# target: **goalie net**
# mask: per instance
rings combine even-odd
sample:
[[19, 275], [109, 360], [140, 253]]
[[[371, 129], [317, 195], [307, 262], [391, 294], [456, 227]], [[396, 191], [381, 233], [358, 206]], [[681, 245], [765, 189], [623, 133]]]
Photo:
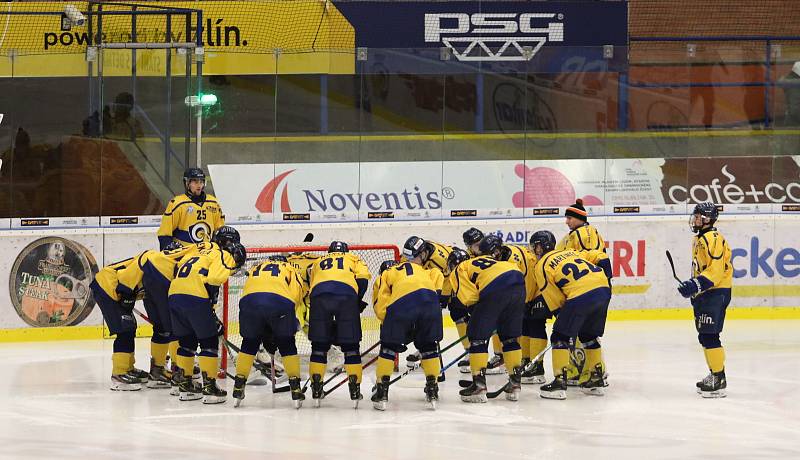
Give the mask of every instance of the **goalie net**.
[[[356, 254], [366, 263], [372, 276], [364, 300], [370, 304], [361, 315], [362, 331], [362, 340], [360, 348], [362, 353], [378, 341], [380, 337], [380, 323], [371, 307], [372, 285], [378, 275], [380, 264], [386, 260], [400, 260], [400, 251], [396, 245], [350, 245], [349, 251]], [[243, 270], [230, 277], [223, 290], [222, 309], [220, 317], [225, 325], [225, 337], [239, 348], [243, 340], [239, 332], [239, 304], [247, 274]], [[327, 246], [298, 245], [296, 246], [276, 246], [247, 248], [246, 270], [273, 255], [288, 255], [294, 253], [304, 253], [318, 255], [327, 254]], [[311, 345], [307, 337], [307, 324], [302, 324], [303, 328], [294, 336], [304, 372], [308, 371], [307, 366], [311, 351]], [[328, 370], [332, 369], [343, 364], [343, 355], [334, 345], [328, 355]], [[235, 375], [234, 363], [223, 346], [221, 350], [221, 368]], [[379, 346], [363, 358], [362, 363], [378, 355]], [[262, 361], [269, 362], [269, 357], [260, 356]]]

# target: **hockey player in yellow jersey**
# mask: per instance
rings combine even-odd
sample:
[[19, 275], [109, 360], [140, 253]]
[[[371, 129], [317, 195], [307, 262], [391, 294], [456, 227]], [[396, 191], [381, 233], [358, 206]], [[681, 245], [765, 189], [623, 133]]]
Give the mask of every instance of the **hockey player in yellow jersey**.
[[188, 168], [184, 173], [185, 193], [174, 197], [167, 206], [162, 218], [161, 224], [157, 233], [160, 248], [164, 249], [169, 242], [176, 241], [183, 245], [187, 245], [210, 240], [215, 231], [225, 224], [225, 217], [217, 200], [213, 195], [205, 193], [205, 174], [201, 168]]
[[[609, 280], [609, 285], [612, 277], [611, 265], [605, 253], [605, 241], [595, 227], [588, 223], [588, 214], [581, 199], [577, 199], [576, 203], [566, 209], [565, 214], [566, 224], [570, 232], [559, 242], [556, 248], [560, 250], [570, 249], [581, 254], [584, 259], [602, 268]], [[585, 366], [585, 351], [580, 343], [576, 343], [576, 348], [573, 350], [568, 368], [568, 377], [567, 382], [569, 386], [575, 386], [589, 378], [591, 370]], [[604, 256], [597, 259], [598, 251]], [[587, 255], [590, 251], [592, 256]]]
[[145, 268], [151, 259], [168, 258], [177, 252], [185, 251], [191, 248], [184, 249], [178, 243], [173, 242], [163, 251], [149, 250], [140, 254], [134, 259], [135, 263], [129, 264], [118, 272], [119, 278], [119, 284], [116, 289], [122, 296], [130, 298], [136, 295], [137, 290], [144, 293], [143, 303], [147, 314], [147, 318], [153, 329], [151, 340], [151, 359], [147, 387], [157, 389], [171, 387], [171, 374], [165, 370], [167, 354], [171, 340], [171, 324], [168, 307], [159, 304], [166, 302], [166, 290], [162, 294], [156, 290], [148, 290], [145, 280]]
[[550, 231], [536, 231], [531, 239], [531, 245], [539, 259], [534, 269], [537, 285], [540, 293], [534, 301], [547, 307], [557, 315], [551, 336], [554, 379], [551, 383], [540, 387], [540, 396], [549, 399], [566, 399], [567, 375], [567, 367], [569, 363], [570, 343], [579, 337], [586, 351], [586, 364], [592, 371], [590, 379], [580, 385], [586, 394], [602, 395], [604, 384], [599, 337], [603, 336], [610, 294], [609, 282], [602, 269], [583, 259], [581, 254], [571, 250], [555, 250], [556, 240]]
[[[521, 334], [523, 312], [525, 296], [525, 282], [522, 274], [514, 263], [503, 261], [499, 261], [488, 255], [469, 259], [464, 251], [454, 250], [448, 264], [451, 270], [449, 280], [453, 288], [453, 295], [470, 310], [470, 318], [467, 328], [467, 333], [470, 343], [470, 363], [473, 381], [471, 386], [460, 391], [462, 402], [487, 402], [485, 373], [488, 360], [488, 344], [494, 330], [502, 341], [505, 365], [508, 369], [509, 381], [505, 387], [507, 400], [518, 401], [521, 379], [521, 352], [518, 340]], [[480, 242], [480, 254], [495, 254], [501, 244], [500, 238], [495, 235], [489, 235]]]
[[690, 225], [695, 235], [692, 250], [692, 278], [679, 284], [678, 291], [683, 297], [690, 298], [694, 312], [695, 326], [698, 333], [698, 339], [704, 351], [706, 362], [710, 371], [709, 375], [696, 384], [698, 393], [705, 398], [717, 398], [726, 396], [725, 353], [720, 340], [720, 334], [723, 328], [727, 308], [731, 299], [733, 268], [731, 262], [731, 250], [724, 237], [714, 226], [719, 214], [716, 206], [708, 201], [696, 205], [690, 220]]
[[385, 410], [388, 403], [389, 382], [397, 355], [404, 350], [407, 343], [413, 341], [421, 357], [421, 365], [426, 376], [425, 395], [426, 400], [435, 410], [438, 399], [438, 387], [437, 378], [441, 370], [438, 347], [443, 335], [442, 315], [439, 300], [444, 279], [439, 268], [425, 269], [433, 247], [420, 238], [412, 236], [404, 243], [403, 252], [406, 261], [384, 271], [373, 289], [377, 288], [379, 292], [375, 296], [377, 300], [373, 305], [377, 317], [381, 322], [381, 344], [376, 373], [376, 386], [371, 399], [375, 409]]
[[300, 385], [300, 364], [295, 339], [299, 323], [296, 315], [303, 302], [305, 288], [296, 269], [281, 255], [273, 255], [267, 260], [251, 268], [247, 273], [247, 278], [239, 305], [239, 314], [240, 334], [242, 338], [241, 352], [238, 356], [236, 364], [236, 373], [232, 395], [236, 402], [236, 408], [244, 398], [246, 382], [264, 336], [273, 337], [282, 358], [284, 368], [288, 377], [293, 403], [299, 409], [304, 398]]
[[483, 232], [475, 227], [471, 227], [462, 234], [463, 241], [465, 245], [466, 251], [469, 255], [474, 257], [480, 255], [479, 250], [479, 243], [485, 236]]
[[[183, 246], [173, 241], [170, 249], [163, 251], [148, 251], [147, 256], [142, 258], [142, 282], [147, 298], [154, 307], [155, 314], [148, 313], [151, 319], [157, 318], [161, 325], [162, 332], [158, 335], [168, 341], [168, 345], [164, 346], [160, 338], [151, 344], [153, 362], [151, 366], [151, 383], [155, 379], [160, 381], [166, 361], [167, 351], [172, 359], [173, 372], [177, 367], [176, 359], [179, 344], [177, 339], [172, 333], [171, 315], [168, 302], [169, 288], [176, 271], [176, 267], [184, 257], [197, 251], [224, 246], [231, 242], [239, 243], [240, 236], [234, 228], [229, 226], [222, 226], [212, 235], [212, 242], [202, 242], [195, 245]], [[173, 395], [178, 396], [178, 383], [183, 374], [174, 372], [172, 381]], [[154, 324], [154, 340], [156, 326]]]
[[312, 347], [309, 368], [312, 396], [315, 406], [319, 407], [323, 395], [323, 379], [327, 364], [327, 353], [333, 343], [339, 346], [344, 354], [345, 370], [348, 376], [348, 382], [351, 400], [356, 408], [362, 397], [360, 390], [362, 371], [359, 347], [362, 335], [360, 315], [367, 303], [362, 300], [366, 292], [371, 275], [366, 265], [357, 254], [350, 253], [346, 243], [339, 241], [333, 241], [328, 248], [328, 253], [313, 264], [310, 277], [311, 301], [309, 316], [309, 337]]
[[[447, 245], [428, 240], [424, 240], [426, 256], [423, 263], [423, 268], [439, 270], [444, 277], [450, 272], [447, 268], [447, 259], [452, 250], [452, 246]], [[462, 307], [456, 307], [455, 310], [450, 310], [450, 315], [454, 322], [459, 333], [459, 337], [464, 337], [466, 334], [466, 309]], [[446, 309], [450, 308], [450, 299], [451, 289], [449, 283], [444, 283], [439, 299], [440, 305], [442, 309]], [[406, 356], [407, 366], [410, 368], [416, 368], [419, 364], [421, 357], [419, 350]], [[464, 338], [463, 343], [465, 350], [469, 347], [468, 341]], [[407, 261], [404, 255], [400, 260]], [[410, 238], [418, 238], [420, 237], [414, 236]]]
[[[199, 250], [183, 258], [170, 285], [168, 302], [170, 310], [173, 331], [179, 342], [178, 357], [178, 371], [182, 376], [179, 380], [180, 401], [203, 399], [203, 403], [210, 404], [221, 403], [225, 401], [227, 393], [216, 385], [218, 350], [218, 336], [221, 332], [221, 325], [213, 309], [221, 285], [227, 281], [228, 277], [245, 263], [246, 257], [245, 248], [239, 243], [229, 242], [221, 248], [213, 243], [210, 248]], [[203, 379], [202, 396], [190, 377], [193, 372], [195, 354], [200, 345], [199, 364]]]
[[[90, 286], [95, 301], [98, 305], [111, 335], [116, 335], [113, 345], [112, 364], [111, 390], [120, 391], [133, 391], [141, 389], [141, 384], [148, 382], [148, 372], [134, 368], [135, 335], [137, 327], [137, 323], [133, 313], [134, 304], [142, 289], [140, 282], [130, 281], [127, 277], [136, 275], [134, 271], [124, 269], [137, 265], [137, 260], [145, 253], [140, 253], [134, 257], [110, 264], [102, 268], [96, 275]], [[132, 287], [126, 289], [122, 283]]]
[[315, 262], [319, 260], [322, 256], [321, 255], [308, 252], [295, 252], [287, 256], [287, 261], [295, 268], [300, 279], [304, 286], [305, 295], [303, 304], [298, 312], [298, 317], [300, 320], [300, 326], [304, 334], [308, 335], [308, 326], [310, 299], [310, 274], [311, 268]]

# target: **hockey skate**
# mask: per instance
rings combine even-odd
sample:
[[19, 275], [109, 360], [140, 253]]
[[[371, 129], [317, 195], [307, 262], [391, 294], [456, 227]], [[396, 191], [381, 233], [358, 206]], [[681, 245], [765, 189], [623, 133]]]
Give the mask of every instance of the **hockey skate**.
[[157, 366], [151, 357], [151, 363], [149, 375], [149, 380], [146, 385], [149, 389], [166, 389], [171, 387], [171, 374], [162, 366]]
[[462, 374], [469, 374], [471, 373], [471, 369], [469, 359], [464, 359], [459, 361], [457, 365], [458, 365], [459, 369]]
[[321, 401], [324, 397], [324, 393], [323, 386], [322, 376], [318, 374], [313, 374], [311, 377], [311, 383], [312, 399], [314, 403], [314, 407], [320, 407]]
[[499, 353], [495, 353], [493, 357], [489, 360], [487, 365], [486, 372], [487, 375], [498, 375], [506, 372], [504, 365], [503, 355]]
[[348, 387], [351, 401], [353, 401], [353, 405], [354, 409], [358, 409], [359, 401], [363, 399], [363, 397], [360, 391], [360, 385], [357, 381], [357, 376], [351, 374], [348, 378]]
[[111, 380], [111, 384], [110, 389], [113, 391], [137, 391], [142, 389], [141, 384], [138, 379], [128, 374], [120, 374], [118, 375], [112, 375]]
[[191, 378], [185, 377], [182, 371], [174, 373], [173, 375], [179, 375], [178, 388], [180, 401], [191, 401], [201, 399], [203, 389], [201, 385], [200, 385]]
[[389, 376], [384, 376], [373, 388], [373, 392], [371, 398], [372, 404], [374, 409], [382, 411], [386, 410], [388, 403]]
[[293, 404], [296, 409], [300, 409], [305, 398], [305, 396], [302, 391], [299, 377], [293, 377], [289, 379], [289, 383]]
[[528, 361], [527, 363], [523, 363], [523, 371], [521, 375], [521, 384], [542, 384], [546, 382], [543, 361]]
[[247, 377], [241, 375], [237, 375], [234, 380], [234, 385], [232, 393], [232, 397], [234, 398], [234, 408], [239, 407], [245, 397], [245, 390]]
[[522, 367], [515, 367], [509, 375], [509, 380], [505, 386], [504, 389], [506, 399], [510, 401], [518, 401], [521, 390]]
[[439, 390], [436, 376], [426, 376], [426, 384], [424, 389], [425, 395], [425, 399], [429, 404], [431, 409], [436, 410], [438, 403], [439, 398], [438, 394], [438, 390]]
[[723, 398], [727, 396], [726, 388], [727, 386], [725, 371], [723, 370], [716, 373], [712, 372], [701, 381], [696, 384], [698, 393], [704, 398]]
[[565, 400], [567, 388], [566, 378], [567, 370], [564, 368], [561, 375], [555, 377], [551, 383], [544, 385], [540, 387], [540, 397], [547, 399], [552, 399]]
[[145, 384], [148, 382], [150, 374], [144, 370], [133, 367], [126, 374], [136, 379], [140, 383]]
[[580, 384], [581, 391], [585, 394], [589, 395], [602, 396], [604, 395], [604, 387], [607, 386], [605, 382], [603, 366], [597, 363], [588, 380]]
[[210, 377], [204, 372], [202, 373], [203, 383], [202, 394], [203, 400], [203, 404], [215, 404], [224, 403], [226, 400], [227, 392], [219, 388], [216, 382], [216, 378]]
[[480, 373], [476, 375], [473, 375], [473, 380], [472, 385], [467, 388], [460, 390], [459, 393], [463, 402], [478, 403], [486, 403], [488, 400], [487, 395], [486, 376], [485, 378], [486, 369], [481, 369]]
[[417, 351], [406, 356], [406, 364], [407, 368], [412, 369], [417, 369], [420, 365], [421, 353]]

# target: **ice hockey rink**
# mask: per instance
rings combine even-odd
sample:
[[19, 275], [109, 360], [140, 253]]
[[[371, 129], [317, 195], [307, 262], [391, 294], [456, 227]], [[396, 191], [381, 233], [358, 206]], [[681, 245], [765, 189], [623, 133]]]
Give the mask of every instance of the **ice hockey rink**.
[[[727, 350], [728, 398], [704, 400], [695, 393], [694, 382], [707, 374], [691, 321], [610, 321], [604, 342], [611, 382], [605, 397], [587, 396], [571, 388], [566, 401], [542, 400], [535, 385], [525, 385], [518, 404], [499, 398], [484, 404], [462, 404], [457, 395], [460, 374], [454, 365], [440, 389], [440, 406], [435, 412], [425, 408], [422, 391], [423, 377], [415, 372], [391, 387], [387, 412], [374, 411], [366, 398], [354, 411], [344, 386], [324, 400], [321, 408], [313, 408], [309, 400], [300, 411], [292, 408], [288, 393], [273, 395], [268, 386], [249, 386], [242, 406], [234, 409], [232, 400], [215, 406], [179, 401], [165, 390], [109, 391], [112, 340], [0, 344], [0, 359], [7, 374], [2, 384], [0, 430], [3, 447], [0, 457], [12, 459], [55, 458], [193, 458], [280, 459], [333, 458], [365, 459], [548, 458], [670, 459], [675, 458], [800, 458], [799, 402], [795, 392], [800, 375], [800, 321], [729, 320], [722, 338]], [[138, 367], [148, 361], [149, 340], [137, 339]], [[372, 366], [366, 370], [362, 392], [368, 393], [375, 374]], [[506, 376], [489, 377], [490, 390], [500, 387]], [[447, 329], [445, 341], [455, 339], [455, 329]], [[454, 348], [445, 358], [446, 362], [459, 354]]]

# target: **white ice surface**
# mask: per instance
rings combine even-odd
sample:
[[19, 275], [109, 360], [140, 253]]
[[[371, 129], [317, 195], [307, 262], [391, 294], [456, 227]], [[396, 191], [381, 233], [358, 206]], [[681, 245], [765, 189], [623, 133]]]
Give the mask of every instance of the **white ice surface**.
[[[606, 397], [591, 397], [570, 389], [566, 402], [539, 399], [535, 386], [524, 386], [521, 401], [515, 404], [499, 398], [486, 404], [465, 404], [457, 398], [459, 371], [453, 366], [441, 386], [439, 411], [426, 410], [422, 392], [422, 376], [412, 374], [391, 388], [389, 411], [377, 412], [365, 398], [359, 410], [352, 410], [345, 386], [323, 401], [323, 408], [313, 409], [309, 399], [301, 410], [293, 410], [287, 393], [273, 395], [267, 387], [249, 387], [242, 407], [234, 409], [232, 402], [209, 407], [197, 402], [181, 402], [161, 389], [126, 393], [109, 391], [111, 340], [0, 344], [0, 360], [6, 373], [0, 384], [0, 458], [107, 459], [324, 459], [535, 459], [656, 459], [697, 458], [742, 459], [769, 458], [800, 459], [800, 403], [795, 392], [800, 378], [800, 321], [728, 321], [722, 338], [727, 350], [728, 398], [705, 401], [695, 393], [694, 382], [708, 373], [690, 321], [610, 322], [603, 342], [610, 375]], [[144, 338], [137, 340], [138, 367], [147, 367], [150, 343]], [[368, 396], [375, 367], [366, 370], [362, 391]], [[499, 387], [505, 377], [489, 377], [490, 389]], [[454, 339], [455, 330], [448, 330], [445, 342]], [[456, 357], [456, 348], [444, 360]]]

